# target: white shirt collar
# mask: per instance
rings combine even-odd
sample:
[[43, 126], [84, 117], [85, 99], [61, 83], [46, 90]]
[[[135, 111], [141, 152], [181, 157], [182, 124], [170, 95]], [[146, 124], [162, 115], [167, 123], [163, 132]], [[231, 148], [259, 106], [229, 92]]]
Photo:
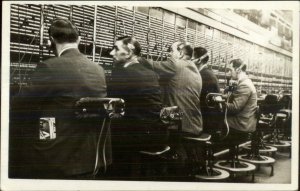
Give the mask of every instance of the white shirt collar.
[[133, 64], [138, 63], [137, 57], [133, 57], [135, 58], [131, 58], [133, 59], [129, 62], [125, 64], [124, 65], [123, 67], [125, 68]]
[[136, 62], [129, 62], [125, 64], [124, 65], [123, 67], [125, 68], [133, 64], [138, 63]]
[[75, 47], [66, 47], [62, 49], [58, 55], [59, 58], [63, 52], [69, 49], [73, 49]]

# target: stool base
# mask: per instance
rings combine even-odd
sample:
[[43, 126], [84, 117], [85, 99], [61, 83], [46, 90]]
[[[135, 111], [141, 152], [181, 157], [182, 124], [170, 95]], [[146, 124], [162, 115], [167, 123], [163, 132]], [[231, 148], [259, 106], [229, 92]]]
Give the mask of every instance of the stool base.
[[283, 141], [279, 141], [277, 142], [266, 142], [265, 144], [269, 146], [278, 147], [289, 147], [292, 145], [290, 143]]
[[218, 161], [214, 166], [221, 169], [227, 170], [235, 176], [236, 173], [240, 173], [245, 172], [247, 173], [252, 172], [252, 182], [254, 182], [255, 176], [255, 172], [256, 166], [250, 163], [236, 160], [234, 161], [224, 160], [220, 160], [222, 161]]
[[208, 180], [206, 181], [215, 180], [224, 180], [228, 178], [229, 178], [230, 174], [225, 170], [223, 170], [218, 168], [214, 168], [210, 169], [209, 167], [206, 172], [200, 173], [195, 175], [195, 178], [201, 180]]
[[269, 165], [271, 167], [271, 171], [270, 176], [273, 176], [274, 174], [274, 169], [273, 164], [275, 163], [275, 159], [272, 158], [267, 156], [263, 156], [259, 155], [260, 156], [248, 155], [243, 155], [238, 157], [240, 160], [248, 162], [259, 166], [258, 167], [259, 169], [260, 165]]

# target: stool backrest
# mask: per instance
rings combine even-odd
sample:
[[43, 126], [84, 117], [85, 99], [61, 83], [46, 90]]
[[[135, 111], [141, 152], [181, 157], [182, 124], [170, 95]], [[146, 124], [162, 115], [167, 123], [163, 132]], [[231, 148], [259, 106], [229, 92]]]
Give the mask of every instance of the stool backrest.
[[[97, 143], [97, 147], [96, 160], [94, 171], [94, 176], [98, 173], [100, 162], [104, 168], [104, 171], [106, 171], [106, 161], [107, 161], [105, 153], [108, 152], [112, 152], [106, 150], [106, 145], [107, 139], [110, 139], [110, 134], [108, 134], [110, 126], [111, 119], [123, 117], [124, 113], [125, 104], [123, 99], [117, 98], [108, 98], [88, 97], [80, 98], [75, 104], [75, 114], [78, 119], [98, 119], [96, 118], [103, 119], [101, 127], [99, 124], [99, 135]], [[112, 147], [107, 147], [110, 148]]]
[[178, 106], [172, 106], [170, 107], [166, 107], [162, 108], [161, 112], [160, 113], [160, 117], [161, 121], [165, 124], [172, 125], [178, 125], [178, 130], [181, 131], [181, 122], [183, 114]]
[[281, 108], [286, 109], [292, 109], [292, 99], [291, 95], [284, 95], [280, 98], [279, 103], [281, 107]]
[[265, 97], [264, 101], [262, 101], [260, 105], [260, 109], [262, 114], [266, 114], [273, 113], [277, 112], [280, 108], [280, 106], [277, 100], [277, 96], [276, 95], [272, 95], [270, 94]]

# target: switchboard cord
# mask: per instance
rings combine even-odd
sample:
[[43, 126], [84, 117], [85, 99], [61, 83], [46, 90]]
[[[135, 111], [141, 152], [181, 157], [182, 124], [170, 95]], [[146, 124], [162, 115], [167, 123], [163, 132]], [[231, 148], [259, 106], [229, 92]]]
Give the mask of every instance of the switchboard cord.
[[[104, 133], [105, 135], [103, 144], [102, 153], [103, 159], [104, 173], [106, 170], [106, 157], [105, 152], [106, 152], [105, 148], [107, 136], [107, 132], [103, 132], [108, 129], [105, 128], [106, 124], [106, 118], [104, 118], [100, 132], [98, 138], [96, 149], [96, 156], [94, 169], [93, 174], [94, 178], [96, 176], [99, 170], [98, 166], [99, 162], [99, 151], [100, 147], [101, 139], [103, 135]], [[110, 119], [109, 121], [108, 128], [110, 125]]]
[[[29, 49], [35, 40], [36, 38], [40, 33], [40, 31], [33, 36], [33, 37], [31, 41], [26, 48], [21, 58], [20, 49], [20, 37], [19, 38], [19, 61], [18, 59], [19, 67], [19, 80], [20, 84], [18, 94], [20, 94], [22, 89], [22, 85], [24, 81], [28, 70], [26, 70], [22, 81], [21, 77], [20, 68], [21, 63], [25, 57]], [[32, 50], [31, 55], [29, 59], [28, 64], [30, 64], [32, 59], [33, 53], [33, 47]], [[45, 12], [44, 19], [46, 20], [49, 14], [49, 10], [46, 14]], [[18, 69], [15, 69], [11, 74], [11, 78], [13, 77], [15, 72]], [[18, 6], [18, 17], [20, 18], [19, 14], [19, 10], [20, 8]], [[18, 29], [18, 32], [20, 36], [20, 34], [20, 29]], [[28, 7], [26, 9], [26, 14], [27, 16], [27, 11]], [[27, 33], [25, 29], [25, 31], [25, 36]], [[44, 27], [44, 25], [41, 25], [41, 27]], [[55, 13], [55, 10], [54, 11]], [[25, 19], [26, 21], [26, 18]], [[19, 20], [20, 22], [20, 19]]]
[[228, 136], [230, 129], [228, 123], [227, 117], [228, 113], [228, 106], [227, 106], [229, 102], [229, 99], [232, 93], [233, 92], [229, 92], [228, 95], [226, 102], [225, 111], [225, 113], [224, 122], [226, 126], [226, 131], [227, 129], [225, 136], [220, 139], [223, 140]]

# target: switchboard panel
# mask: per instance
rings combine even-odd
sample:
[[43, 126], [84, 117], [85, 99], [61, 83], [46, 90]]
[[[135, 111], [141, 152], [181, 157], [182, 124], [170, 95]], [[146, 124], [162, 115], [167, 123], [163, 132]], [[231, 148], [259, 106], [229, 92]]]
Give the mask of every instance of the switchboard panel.
[[140, 12], [139, 9], [135, 12], [135, 21], [134, 34], [135, 38], [139, 41], [141, 46], [142, 46], [141, 54], [146, 57], [148, 53], [149, 44], [148, 44], [149, 26], [148, 13], [149, 15], [149, 8], [145, 7], [143, 7], [144, 12]]
[[111, 75], [111, 69], [113, 64], [113, 60], [111, 56], [109, 54], [112, 49], [114, 43], [116, 30], [115, 26], [116, 14], [116, 7], [112, 6], [97, 6], [96, 19], [95, 43], [94, 62], [103, 66], [107, 75]]
[[10, 72], [10, 76], [11, 84], [18, 84], [21, 86], [26, 84], [30, 77], [40, 60], [40, 42], [41, 8], [39, 5], [28, 5], [12, 4], [11, 7], [10, 38]]
[[76, 5], [72, 5], [71, 8], [72, 11], [71, 20], [77, 27], [80, 32], [81, 40], [79, 46], [79, 50], [86, 55], [87, 55], [88, 58], [92, 60], [93, 58], [93, 53], [94, 33], [94, 24], [95, 6], [79, 5], [81, 6]]
[[114, 43], [117, 38], [124, 35], [129, 36], [133, 35], [140, 43], [142, 47], [142, 56], [155, 60], [166, 60], [169, 53], [169, 47], [176, 40], [187, 40], [194, 47], [201, 46], [207, 48], [210, 57], [209, 64], [218, 77], [221, 87], [225, 86], [225, 76], [224, 69], [232, 58], [241, 58], [247, 66], [247, 71], [258, 89], [264, 89], [273, 90], [275, 88], [291, 89], [292, 83], [292, 58], [285, 56], [281, 54], [236, 37], [232, 34], [229, 34], [186, 17], [163, 9], [159, 7], [130, 7], [90, 5], [34, 4], [11, 4], [10, 38], [10, 74], [11, 84], [26, 85], [32, 73], [37, 65], [44, 60], [55, 55], [49, 50], [48, 43], [48, 31], [50, 23], [57, 18], [61, 18], [70, 19], [76, 26], [80, 32], [81, 38], [79, 50], [95, 63], [103, 66], [107, 75], [110, 75], [113, 64], [113, 60], [110, 54]]

